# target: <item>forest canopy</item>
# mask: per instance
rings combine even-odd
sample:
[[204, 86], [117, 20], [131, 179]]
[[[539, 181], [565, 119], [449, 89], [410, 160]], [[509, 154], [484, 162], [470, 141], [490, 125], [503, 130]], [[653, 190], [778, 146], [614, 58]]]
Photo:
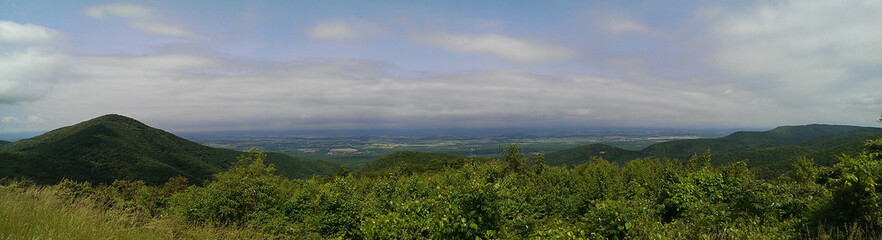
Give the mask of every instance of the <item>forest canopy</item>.
[[[519, 145], [502, 146], [500, 157], [483, 160], [465, 158], [443, 169], [423, 172], [388, 171], [379, 176], [363, 176], [342, 171], [335, 175], [317, 176], [310, 179], [289, 179], [276, 175], [274, 167], [263, 163], [267, 155], [253, 150], [243, 155], [227, 170], [216, 174], [201, 186], [189, 186], [184, 178], [172, 178], [163, 186], [149, 186], [140, 181], [119, 180], [107, 185], [94, 186], [89, 183], [66, 181], [51, 187], [58, 197], [66, 199], [89, 199], [103, 211], [125, 212], [140, 216], [134, 227], [144, 227], [155, 221], [175, 221], [187, 226], [213, 227], [224, 226], [254, 233], [256, 238], [318, 239], [323, 238], [372, 239], [404, 238], [409, 239], [515, 239], [519, 238], [610, 239], [718, 239], [722, 238], [831, 239], [877, 237], [882, 227], [882, 185], [882, 139], [866, 142], [863, 153], [855, 156], [843, 156], [833, 167], [817, 167], [811, 160], [802, 158], [791, 162], [792, 170], [773, 180], [757, 179], [743, 161], [714, 167], [711, 154], [698, 154], [685, 161], [661, 158], [641, 158], [619, 165], [597, 157], [571, 168], [546, 166], [542, 155], [523, 154]], [[23, 194], [29, 187], [20, 181], [6, 180], [0, 192], [5, 196]], [[14, 238], [32, 235], [8, 235]]]

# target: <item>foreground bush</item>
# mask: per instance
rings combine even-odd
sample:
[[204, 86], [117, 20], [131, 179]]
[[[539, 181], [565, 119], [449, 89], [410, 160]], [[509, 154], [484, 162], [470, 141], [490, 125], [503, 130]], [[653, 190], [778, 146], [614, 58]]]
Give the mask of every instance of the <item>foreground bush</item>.
[[[24, 182], [8, 182], [0, 189], [4, 238], [280, 238], [303, 239], [341, 238], [346, 239], [729, 239], [857, 239], [878, 237], [882, 220], [882, 161], [876, 141], [868, 143], [865, 153], [858, 156], [843, 156], [840, 163], [829, 169], [818, 168], [805, 158], [794, 161], [792, 171], [776, 180], [757, 179], [744, 162], [712, 167], [709, 154], [698, 155], [687, 161], [648, 158], [635, 160], [621, 166], [596, 157], [572, 169], [544, 166], [541, 155], [524, 155], [516, 144], [502, 149], [500, 158], [483, 161], [466, 161], [459, 165], [428, 172], [397, 174], [393, 171], [379, 177], [359, 177], [349, 174], [315, 177], [305, 180], [291, 180], [275, 175], [273, 166], [264, 164], [265, 154], [251, 150], [228, 170], [217, 174], [201, 186], [187, 186], [184, 178], [174, 178], [162, 186], [149, 186], [137, 181], [117, 181], [109, 185], [94, 186], [87, 183], [65, 181], [51, 188], [30, 186]], [[70, 221], [38, 220], [35, 216], [45, 214]], [[81, 228], [95, 225], [95, 232]], [[23, 216], [30, 213], [24, 209], [34, 209], [31, 217]]]

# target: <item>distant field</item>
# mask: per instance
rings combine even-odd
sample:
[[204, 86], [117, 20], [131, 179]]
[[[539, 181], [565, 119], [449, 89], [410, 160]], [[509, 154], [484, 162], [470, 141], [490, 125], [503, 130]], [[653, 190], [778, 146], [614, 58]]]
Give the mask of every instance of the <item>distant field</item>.
[[279, 152], [298, 157], [331, 161], [353, 169], [361, 168], [367, 163], [382, 156], [398, 151], [441, 152], [464, 156], [494, 156], [499, 154], [498, 146], [510, 143], [521, 143], [528, 153], [555, 151], [593, 143], [603, 143], [631, 150], [638, 150], [654, 143], [680, 139], [711, 138], [721, 137], [734, 131], [732, 130], [667, 130], [642, 129], [638, 130], [477, 130], [472, 132], [465, 130], [442, 131], [438, 130], [426, 131], [373, 132], [369, 131], [323, 133], [319, 132], [301, 132], [275, 133], [271, 132], [249, 133], [184, 133], [179, 135], [191, 140], [211, 147], [244, 150], [255, 147], [265, 151]]

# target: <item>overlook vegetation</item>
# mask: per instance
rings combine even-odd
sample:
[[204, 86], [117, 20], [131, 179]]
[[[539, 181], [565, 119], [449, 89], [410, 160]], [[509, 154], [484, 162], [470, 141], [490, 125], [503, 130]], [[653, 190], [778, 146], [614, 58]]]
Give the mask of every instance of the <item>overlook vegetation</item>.
[[[296, 165], [285, 161], [271, 162], [273, 154], [253, 150], [244, 153], [194, 146], [189, 142], [121, 116], [109, 115], [1, 147], [4, 179], [0, 183], [0, 239], [108, 239], [230, 238], [239, 239], [314, 239], [331, 238], [354, 239], [876, 239], [882, 236], [882, 162], [882, 142], [877, 129], [811, 125], [808, 133], [799, 132], [802, 127], [785, 127], [758, 133], [737, 133], [720, 139], [677, 141], [638, 151], [627, 151], [596, 144], [550, 154], [525, 154], [520, 144], [501, 146], [498, 158], [467, 158], [441, 153], [398, 152], [379, 159], [358, 171], [303, 160]], [[719, 160], [718, 156], [758, 156], [767, 152], [769, 161], [777, 160], [781, 173], [772, 177], [758, 177], [750, 161]], [[72, 174], [58, 182], [51, 182], [63, 168], [44, 164], [65, 164], [105, 175], [98, 177]], [[310, 168], [317, 163], [322, 170], [308, 178], [298, 178], [281, 168], [287, 165], [289, 169]], [[682, 158], [642, 155], [670, 151], [703, 150]], [[214, 166], [207, 177], [184, 166]], [[584, 159], [570, 166], [559, 158], [568, 156]], [[232, 153], [237, 155], [234, 160], [208, 158]], [[835, 156], [832, 160], [813, 160], [813, 156]], [[708, 151], [706, 145], [721, 148], [720, 153]], [[170, 173], [187, 173], [156, 181]], [[57, 154], [58, 148], [71, 153]]]
[[[290, 179], [274, 174], [274, 166], [264, 164], [266, 154], [253, 151], [244, 154], [227, 170], [216, 174], [203, 186], [189, 186], [184, 178], [174, 177], [161, 186], [150, 186], [141, 181], [116, 180], [112, 184], [95, 186], [86, 182], [64, 181], [52, 187], [33, 186], [21, 181], [6, 181], [0, 189], [0, 228], [4, 238], [44, 238], [78, 236], [110, 238], [166, 238], [219, 236], [249, 238], [280, 238], [303, 239], [334, 238], [358, 239], [421, 238], [469, 239], [477, 238], [654, 239], [851, 239], [877, 238], [882, 227], [882, 209], [877, 207], [882, 191], [877, 182], [882, 181], [882, 139], [867, 142], [864, 152], [855, 156], [844, 156], [832, 167], [818, 167], [804, 157], [789, 164], [794, 168], [776, 180], [757, 179], [742, 161], [714, 168], [710, 154], [695, 156], [684, 162], [660, 158], [640, 158], [620, 166], [597, 157], [571, 168], [545, 166], [540, 155], [524, 156], [516, 144], [504, 148], [500, 157], [483, 161], [469, 159], [460, 167], [446, 167], [439, 171], [416, 174], [398, 174], [394, 171], [380, 177], [359, 177], [349, 174], [301, 179]], [[76, 219], [87, 220], [96, 227], [84, 228]]]

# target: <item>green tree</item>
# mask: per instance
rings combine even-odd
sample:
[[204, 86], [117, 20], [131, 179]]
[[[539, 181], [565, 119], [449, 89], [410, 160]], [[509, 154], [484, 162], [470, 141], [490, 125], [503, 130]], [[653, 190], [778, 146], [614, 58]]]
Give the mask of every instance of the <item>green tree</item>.
[[507, 170], [511, 172], [524, 173], [532, 172], [533, 173], [540, 173], [546, 166], [545, 158], [543, 154], [539, 153], [533, 154], [526, 156], [522, 153], [523, 147], [519, 144], [512, 143], [504, 147], [500, 146], [500, 155], [499, 159], [507, 164]]
[[709, 148], [700, 156], [694, 153], [687, 163], [687, 168], [694, 171], [694, 170], [698, 170], [710, 166], [711, 158], [710, 148]]
[[[840, 157], [840, 162], [834, 166], [834, 171], [839, 173], [838, 177], [829, 181], [833, 197], [830, 204], [819, 212], [817, 222], [824, 223], [837, 227], [857, 225], [871, 232], [882, 232], [882, 161], [879, 157], [882, 152], [878, 146], [882, 143], [882, 139], [878, 139], [867, 142], [864, 153], [854, 157], [844, 155]], [[851, 231], [850, 228], [844, 231]]]
[[814, 159], [809, 159], [803, 156], [801, 156], [793, 160], [791, 164], [792, 169], [786, 175], [792, 180], [797, 183], [810, 183], [815, 182], [819, 174], [819, 170], [814, 164]]
[[190, 187], [184, 192], [175, 196], [174, 210], [192, 221], [203, 222], [211, 222], [221, 224], [240, 223], [263, 224], [268, 224], [262, 227], [271, 227], [267, 222], [277, 223], [274, 218], [283, 218], [278, 208], [283, 203], [283, 199], [280, 187], [285, 179], [273, 174], [275, 170], [273, 166], [264, 164], [266, 154], [252, 149], [239, 157], [238, 161], [228, 170], [217, 174], [203, 187]]

